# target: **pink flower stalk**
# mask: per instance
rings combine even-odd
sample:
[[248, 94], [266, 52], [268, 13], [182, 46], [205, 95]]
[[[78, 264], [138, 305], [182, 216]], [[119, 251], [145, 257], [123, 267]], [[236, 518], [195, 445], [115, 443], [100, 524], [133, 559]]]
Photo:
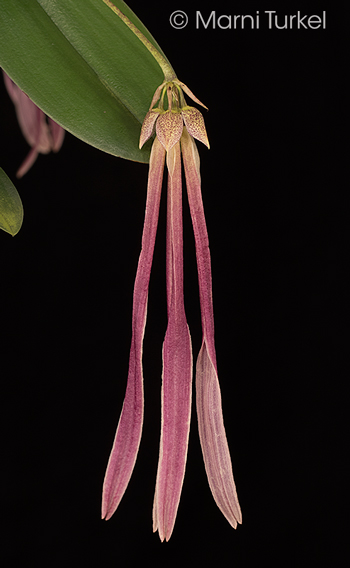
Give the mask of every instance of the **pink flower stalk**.
[[46, 116], [42, 110], [38, 108], [24, 92], [3, 72], [5, 85], [10, 97], [14, 103], [18, 121], [23, 134], [27, 142], [32, 148], [15, 175], [20, 178], [27, 173], [36, 160], [39, 153], [46, 154], [51, 151], [58, 152], [62, 145], [64, 138], [65, 130], [50, 118], [46, 122]]
[[[234, 482], [231, 461], [223, 421], [215, 351], [210, 252], [201, 193], [199, 157], [194, 138], [209, 146], [202, 114], [197, 109], [186, 105], [183, 90], [197, 103], [202, 104], [184, 84], [175, 79], [162, 84], [156, 91], [141, 129], [140, 148], [156, 132], [151, 152], [145, 218], [141, 250], [135, 282], [133, 302], [132, 337], [126, 395], [104, 481], [102, 504], [102, 518], [109, 519], [117, 508], [129, 482], [135, 464], [141, 436], [143, 417], [143, 404], [142, 346], [146, 317], [148, 288], [157, 226], [165, 156], [168, 170], [168, 195], [166, 269], [168, 325], [163, 346], [162, 407], [160, 450], [153, 508], [153, 530], [158, 531], [161, 541], [170, 539], [174, 527], [185, 473], [190, 423], [192, 391], [192, 354], [191, 341], [184, 308], [183, 281], [182, 189], [181, 170], [181, 153], [183, 158], [188, 195], [195, 239], [198, 271], [203, 339], [196, 367], [196, 387], [197, 411], [200, 439], [208, 481], [215, 501], [230, 524], [235, 528], [242, 518]], [[163, 107], [167, 93], [167, 110]], [[159, 99], [159, 107], [153, 107]]]

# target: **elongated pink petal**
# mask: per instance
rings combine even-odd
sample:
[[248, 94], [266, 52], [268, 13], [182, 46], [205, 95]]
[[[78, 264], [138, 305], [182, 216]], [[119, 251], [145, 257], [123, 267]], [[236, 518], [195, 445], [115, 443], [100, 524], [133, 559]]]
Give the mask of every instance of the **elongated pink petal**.
[[192, 92], [184, 83], [178, 80], [174, 80], [174, 82], [181, 86], [182, 88], [189, 97], [195, 102], [208, 110], [208, 109]]
[[19, 90], [19, 95], [18, 102], [16, 106], [16, 113], [22, 132], [28, 143], [33, 147], [16, 173], [16, 177], [20, 178], [28, 172], [36, 160], [39, 153], [49, 153], [51, 146], [51, 136], [48, 125], [45, 119], [45, 115], [23, 92]]
[[158, 219], [165, 155], [165, 150], [156, 138], [151, 149], [145, 219], [142, 240], [142, 249], [140, 254], [134, 288], [132, 326], [132, 337], [130, 353], [128, 380], [124, 402], [112, 450], [110, 456], [104, 480], [102, 502], [102, 518], [109, 519], [117, 508], [129, 482], [135, 463], [141, 437], [143, 418], [143, 383], [142, 360], [142, 347], [146, 318], [148, 290]]
[[6, 88], [14, 104], [18, 121], [23, 134], [27, 142], [32, 148], [15, 175], [20, 178], [29, 170], [37, 158], [39, 152], [45, 154], [52, 150], [56, 152], [61, 148], [65, 134], [65, 130], [49, 117], [47, 124], [45, 115], [13, 81], [3, 71], [4, 80]]
[[174, 526], [181, 494], [186, 464], [190, 423], [192, 380], [192, 356], [191, 341], [184, 308], [183, 287], [183, 253], [181, 167], [180, 145], [178, 142], [168, 154], [169, 181], [168, 186], [167, 256], [167, 284], [168, 324], [163, 347], [162, 417], [160, 451], [153, 511], [153, 531], [158, 530], [161, 541], [170, 539]]
[[29, 145], [36, 148], [39, 153], [49, 153], [52, 147], [50, 130], [46, 120], [45, 115], [42, 110], [37, 107], [26, 94], [15, 85], [14, 86], [16, 91], [15, 108], [18, 121], [23, 134]]
[[149, 110], [151, 110], [156, 103], [159, 99], [161, 95], [161, 92], [165, 84], [165, 82], [163, 82], [156, 90], [153, 96], [150, 106]]
[[58, 152], [60, 149], [63, 143], [65, 135], [65, 131], [60, 125], [56, 123], [53, 119], [49, 118], [48, 121], [51, 134], [52, 143], [51, 141], [51, 143], [53, 152]]
[[216, 503], [230, 524], [236, 529], [237, 522], [242, 523], [242, 517], [234, 481], [230, 456], [223, 420], [220, 388], [216, 369], [209, 355], [206, 339], [204, 340], [196, 363], [196, 399], [199, 433], [209, 485]]
[[229, 450], [223, 421], [220, 389], [218, 379], [214, 338], [214, 319], [213, 315], [211, 265], [208, 237], [201, 194], [198, 152], [194, 141], [184, 127], [181, 143], [188, 194], [189, 203], [195, 238], [200, 296], [203, 336], [203, 341], [196, 365], [196, 393], [198, 425], [203, 456], [209, 484], [214, 498], [221, 511], [234, 528], [243, 521], [235, 487]]
[[20, 179], [22, 177], [26, 174], [35, 162], [38, 156], [38, 153], [35, 147], [33, 148], [32, 148], [19, 168], [16, 173], [16, 177]]

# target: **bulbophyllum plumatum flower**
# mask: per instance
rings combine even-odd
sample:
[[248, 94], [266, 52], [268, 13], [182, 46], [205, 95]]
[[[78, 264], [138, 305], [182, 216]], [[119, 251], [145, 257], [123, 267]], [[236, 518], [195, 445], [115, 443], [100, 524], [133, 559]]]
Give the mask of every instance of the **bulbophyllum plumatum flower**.
[[234, 529], [242, 518], [235, 487], [229, 450], [224, 427], [214, 341], [211, 265], [207, 231], [201, 194], [200, 168], [199, 157], [194, 137], [209, 147], [203, 116], [197, 109], [186, 104], [183, 91], [204, 107], [183, 83], [175, 79], [163, 83], [156, 91], [141, 129], [140, 148], [156, 132], [150, 158], [146, 208], [141, 250], [134, 287], [132, 325], [132, 335], [127, 386], [124, 402], [104, 481], [102, 504], [102, 518], [108, 520], [116, 510], [129, 482], [135, 463], [141, 437], [144, 404], [143, 391], [142, 348], [146, 317], [148, 289], [157, 227], [165, 157], [168, 171], [166, 269], [168, 323], [163, 348], [162, 407], [160, 450], [153, 509], [153, 531], [158, 530], [161, 541], [169, 539], [173, 531], [184, 478], [189, 435], [192, 391], [192, 354], [191, 341], [184, 308], [181, 155], [183, 160], [189, 203], [195, 239], [199, 284], [203, 339], [196, 366], [196, 400], [200, 439], [208, 482], [217, 505]]
[[33, 165], [37, 158], [39, 153], [46, 154], [51, 151], [58, 152], [62, 145], [65, 134], [65, 130], [53, 120], [49, 117], [47, 122], [45, 113], [11, 80], [5, 72], [3, 72], [5, 85], [9, 95], [14, 104], [18, 121], [24, 137], [31, 147], [29, 154], [21, 165], [16, 174], [17, 178], [23, 177]]

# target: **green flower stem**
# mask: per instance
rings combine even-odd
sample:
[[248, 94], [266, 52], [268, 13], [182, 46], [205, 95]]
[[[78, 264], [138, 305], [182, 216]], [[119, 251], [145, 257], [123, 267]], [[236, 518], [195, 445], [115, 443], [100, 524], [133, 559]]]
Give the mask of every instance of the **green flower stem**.
[[153, 45], [138, 29], [113, 3], [109, 0], [103, 0], [104, 3], [113, 10], [113, 12], [119, 16], [119, 17], [138, 38], [142, 42], [152, 55], [159, 65], [164, 73], [164, 77], [165, 81], [170, 81], [177, 78], [174, 71], [166, 60]]

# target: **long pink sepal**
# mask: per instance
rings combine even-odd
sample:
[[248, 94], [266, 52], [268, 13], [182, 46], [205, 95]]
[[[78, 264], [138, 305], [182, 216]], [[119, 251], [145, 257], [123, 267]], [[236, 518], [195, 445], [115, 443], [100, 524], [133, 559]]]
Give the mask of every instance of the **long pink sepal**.
[[153, 510], [153, 531], [158, 530], [161, 541], [170, 539], [173, 530], [179, 504], [185, 471], [190, 423], [192, 388], [192, 356], [191, 341], [184, 308], [183, 285], [183, 252], [181, 167], [180, 146], [178, 142], [168, 153], [167, 160], [169, 173], [168, 192], [167, 251], [167, 282], [168, 324], [163, 347], [162, 413], [160, 450]]
[[143, 393], [142, 350], [144, 332], [146, 320], [148, 289], [158, 220], [160, 198], [165, 157], [165, 150], [156, 138], [152, 147], [150, 160], [146, 208], [142, 242], [142, 249], [140, 254], [134, 288], [132, 326], [132, 337], [130, 353], [128, 381], [123, 407], [108, 464], [104, 480], [102, 502], [102, 518], [109, 519], [117, 508], [129, 482], [135, 463], [141, 437], [144, 405]]
[[208, 237], [201, 194], [201, 188], [198, 152], [194, 141], [184, 128], [181, 141], [189, 203], [195, 238], [199, 285], [203, 335], [203, 343], [197, 360], [196, 371], [196, 394], [197, 412], [200, 440], [208, 481], [214, 498], [218, 506], [230, 524], [236, 529], [237, 523], [243, 522], [233, 477], [231, 461], [223, 420], [220, 389], [218, 378], [214, 338], [214, 319], [213, 314], [211, 264]]

